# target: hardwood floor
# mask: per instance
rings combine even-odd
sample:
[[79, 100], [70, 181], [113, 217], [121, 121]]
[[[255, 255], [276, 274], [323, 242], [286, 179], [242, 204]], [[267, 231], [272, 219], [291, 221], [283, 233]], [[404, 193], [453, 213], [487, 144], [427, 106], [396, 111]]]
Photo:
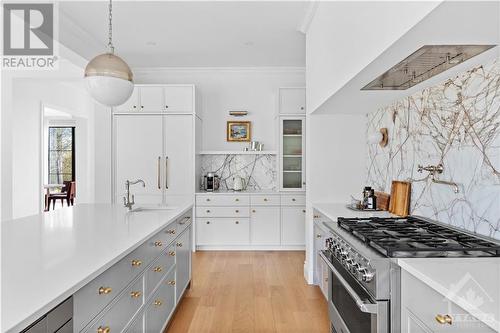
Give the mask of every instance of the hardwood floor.
[[229, 332], [323, 332], [327, 333], [329, 324], [326, 302], [317, 286], [306, 285], [303, 274], [304, 251], [284, 252], [201, 252], [193, 253], [193, 277], [191, 285], [165, 333], [208, 332], [218, 333]]

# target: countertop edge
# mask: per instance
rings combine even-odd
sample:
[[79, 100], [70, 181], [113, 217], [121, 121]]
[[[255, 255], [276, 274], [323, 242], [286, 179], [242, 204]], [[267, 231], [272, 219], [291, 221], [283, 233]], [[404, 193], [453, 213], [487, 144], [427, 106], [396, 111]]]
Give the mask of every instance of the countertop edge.
[[194, 206], [192, 202], [183, 205], [179, 208], [177, 213], [170, 218], [167, 222], [160, 226], [124, 251], [118, 256], [109, 261], [98, 269], [67, 290], [63, 293], [57, 296], [51, 301], [43, 306], [35, 312], [31, 314], [20, 322], [8, 328], [3, 327], [3, 317], [2, 320], [2, 324], [1, 333], [11, 333], [20, 332], [26, 328], [62, 302], [94, 279], [129, 254], [147, 240], [167, 225], [171, 223]]

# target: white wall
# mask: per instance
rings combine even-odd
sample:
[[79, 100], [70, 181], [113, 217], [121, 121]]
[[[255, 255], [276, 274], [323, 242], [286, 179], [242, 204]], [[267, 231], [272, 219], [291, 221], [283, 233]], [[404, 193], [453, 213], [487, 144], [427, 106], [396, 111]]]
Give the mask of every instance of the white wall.
[[437, 1], [417, 1], [413, 2], [403, 1], [389, 1], [385, 2], [377, 1], [337, 1], [331, 2], [323, 1], [318, 4], [316, 12], [307, 31], [306, 44], [306, 59], [308, 96], [307, 103], [308, 112], [313, 112], [324, 102], [393, 43], [440, 3]]
[[[305, 83], [305, 74], [303, 68], [246, 68], [211, 68], [134, 70], [136, 83], [191, 83], [196, 85], [197, 94], [201, 94], [201, 107], [203, 111], [203, 137], [202, 150], [241, 150], [249, 144], [245, 143], [226, 142], [226, 120], [252, 120], [252, 140], [263, 142], [265, 150], [274, 150], [278, 148], [275, 131], [275, 120], [277, 105], [277, 95], [279, 87], [303, 87]], [[248, 110], [250, 114], [246, 117], [231, 117], [227, 114], [229, 110]]]

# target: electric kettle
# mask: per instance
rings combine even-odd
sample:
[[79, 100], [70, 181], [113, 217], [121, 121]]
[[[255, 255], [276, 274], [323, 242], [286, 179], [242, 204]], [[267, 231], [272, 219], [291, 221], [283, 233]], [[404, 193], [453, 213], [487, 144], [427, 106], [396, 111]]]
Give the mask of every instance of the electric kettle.
[[236, 191], [241, 191], [245, 189], [245, 181], [242, 177], [238, 176], [237, 176], [233, 178], [233, 190]]

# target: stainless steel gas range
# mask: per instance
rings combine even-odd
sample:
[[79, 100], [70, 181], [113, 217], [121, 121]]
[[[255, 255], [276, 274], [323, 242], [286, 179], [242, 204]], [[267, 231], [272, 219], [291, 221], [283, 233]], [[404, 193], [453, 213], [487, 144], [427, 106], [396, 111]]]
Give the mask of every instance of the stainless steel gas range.
[[452, 257], [482, 257], [500, 256], [500, 244], [490, 239], [446, 225], [416, 216], [412, 216], [405, 218], [338, 218], [338, 222], [323, 222], [332, 234], [326, 240], [326, 249], [318, 253], [329, 269], [328, 303], [332, 333], [384, 333], [400, 331], [400, 269], [393, 258]]

